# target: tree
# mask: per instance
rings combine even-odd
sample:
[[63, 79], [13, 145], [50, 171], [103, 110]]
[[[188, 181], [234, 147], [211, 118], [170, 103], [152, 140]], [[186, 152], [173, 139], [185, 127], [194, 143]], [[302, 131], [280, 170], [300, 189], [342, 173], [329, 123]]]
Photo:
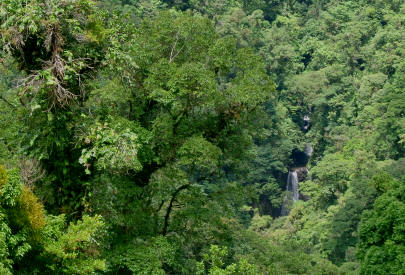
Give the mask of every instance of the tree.
[[62, 274], [88, 274], [105, 268], [104, 260], [99, 259], [98, 245], [94, 239], [103, 224], [99, 216], [92, 217], [84, 216], [82, 221], [70, 224], [67, 228], [64, 215], [56, 216], [47, 216], [42, 205], [29, 187], [22, 184], [20, 176], [17, 170], [7, 171], [0, 165], [0, 195], [1, 199], [0, 212], [0, 253], [1, 259], [0, 270], [5, 274], [25, 274], [29, 272], [35, 274], [49, 272], [56, 272]]
[[[260, 112], [264, 101], [271, 98], [274, 87], [267, 75], [261, 59], [250, 48], [237, 49], [235, 40], [229, 37], [220, 38], [208, 18], [184, 12], [162, 12], [155, 18], [145, 18], [137, 28], [125, 17], [117, 18], [111, 24], [119, 27], [113, 36], [106, 62], [109, 66], [100, 75], [99, 81], [93, 84], [94, 90], [85, 104], [89, 112], [83, 115], [80, 121], [82, 132], [78, 137], [81, 154], [79, 161], [89, 175], [89, 190], [86, 211], [99, 213], [108, 218], [112, 233], [108, 242], [117, 254], [132, 240], [141, 236], [146, 242], [158, 235], [167, 236], [170, 245], [174, 245], [183, 261], [190, 261], [185, 266], [192, 268], [192, 262], [198, 256], [202, 240], [227, 239], [229, 233], [237, 224], [235, 210], [245, 202], [246, 195], [241, 185], [224, 177], [224, 168], [238, 173], [240, 162], [244, 161], [248, 150], [252, 145], [253, 121]], [[126, 262], [109, 256], [111, 269], [135, 270], [138, 263], [135, 252], [129, 253]], [[163, 262], [166, 267], [181, 272], [173, 263]], [[184, 253], [189, 253], [188, 259], [184, 259]]]
[[[77, 109], [86, 98], [84, 91], [84, 82], [88, 80], [103, 58], [103, 48], [106, 31], [102, 24], [103, 16], [97, 10], [92, 1], [80, 0], [54, 1], [50, 0], [34, 0], [30, 1], [3, 1], [0, 6], [0, 33], [3, 41], [2, 50], [13, 57], [19, 68], [26, 75], [19, 82], [18, 94], [21, 105], [18, 106], [22, 121], [20, 140], [24, 145], [24, 153], [40, 160], [43, 168], [49, 173], [37, 184], [43, 186], [42, 193], [51, 195], [42, 197], [46, 202], [48, 207], [56, 213], [58, 208], [62, 206], [65, 212], [73, 212], [81, 207], [77, 202], [83, 194], [80, 178], [84, 175], [75, 158], [78, 158], [73, 139], [76, 126], [72, 123], [79, 114]], [[72, 174], [77, 175], [75, 179], [68, 177]]]
[[358, 257], [362, 260], [361, 269], [361, 274], [399, 274], [404, 270], [405, 264], [404, 260], [405, 248], [403, 229], [405, 225], [404, 220], [405, 200], [404, 196], [405, 188], [404, 181], [400, 182], [386, 176], [380, 184], [384, 192], [375, 202], [373, 209], [364, 212], [362, 218], [358, 231], [359, 236], [358, 251]]

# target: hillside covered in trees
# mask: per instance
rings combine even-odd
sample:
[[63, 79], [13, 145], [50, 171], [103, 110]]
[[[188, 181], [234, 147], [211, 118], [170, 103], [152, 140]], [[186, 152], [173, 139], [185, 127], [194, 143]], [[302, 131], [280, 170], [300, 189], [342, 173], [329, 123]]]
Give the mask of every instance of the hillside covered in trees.
[[0, 8], [0, 274], [195, 274], [206, 275], [307, 274], [405, 274], [405, 3], [401, 0], [28, 0], [1, 0]]

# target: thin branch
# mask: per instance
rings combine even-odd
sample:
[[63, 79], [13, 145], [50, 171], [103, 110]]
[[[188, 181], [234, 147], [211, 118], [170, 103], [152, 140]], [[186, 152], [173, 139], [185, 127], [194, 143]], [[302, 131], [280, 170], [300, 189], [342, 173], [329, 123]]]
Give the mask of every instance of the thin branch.
[[185, 42], [183, 45], [177, 52], [169, 62], [170, 64], [174, 59], [175, 58], [176, 58], [182, 50], [184, 48], [185, 44]]
[[162, 200], [157, 210], [157, 212], [161, 212], [160, 211], [162, 208], [164, 204], [164, 200]]
[[179, 39], [178, 34], [177, 32], [176, 36], [176, 40], [173, 46], [172, 45], [169, 61], [169, 63], [171, 63], [173, 59], [173, 56], [174, 50], [177, 45]]
[[179, 40], [179, 37], [177, 32], [176, 36], [176, 40], [173, 46], [172, 47], [170, 55], [169, 62], [170, 63], [178, 56], [184, 47], [186, 43], [184, 41], [184, 43], [180, 49], [174, 54], [175, 49]]
[[164, 236], [167, 234], [167, 230], [168, 228], [170, 215], [173, 207], [173, 203], [175, 202], [177, 196], [181, 191], [190, 187], [190, 184], [187, 184], [180, 186], [173, 194], [168, 207], [166, 211], [165, 219], [164, 220], [164, 224], [162, 232], [163, 237]]
[[17, 107], [6, 99], [6, 98], [1, 95], [0, 96], [1, 101], [2, 100], [8, 105], [14, 109], [18, 108]]

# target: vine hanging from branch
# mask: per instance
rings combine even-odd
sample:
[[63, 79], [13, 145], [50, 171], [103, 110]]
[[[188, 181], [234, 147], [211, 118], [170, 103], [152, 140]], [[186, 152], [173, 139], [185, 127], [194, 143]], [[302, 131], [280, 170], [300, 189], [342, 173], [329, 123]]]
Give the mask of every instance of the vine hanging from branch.
[[93, 1], [89, 0], [35, 0], [21, 1], [4, 0], [0, 7], [0, 33], [2, 40], [2, 47], [4, 51], [10, 53], [18, 63], [19, 67], [26, 73], [26, 77], [20, 80], [18, 84], [20, 91], [21, 102], [27, 104], [39, 97], [48, 99], [47, 110], [57, 107], [65, 107], [83, 96], [84, 91], [83, 80], [89, 77], [98, 64], [102, 64], [99, 60], [102, 55], [105, 32], [102, 21], [103, 17], [98, 12]]

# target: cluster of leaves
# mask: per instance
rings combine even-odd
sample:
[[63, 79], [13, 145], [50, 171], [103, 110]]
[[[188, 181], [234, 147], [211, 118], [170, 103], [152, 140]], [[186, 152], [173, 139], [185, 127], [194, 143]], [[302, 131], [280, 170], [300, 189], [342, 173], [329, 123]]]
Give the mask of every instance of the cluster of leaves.
[[47, 215], [42, 204], [30, 189], [22, 183], [18, 170], [8, 171], [0, 165], [0, 196], [1, 200], [0, 211], [0, 250], [1, 260], [0, 269], [3, 274], [15, 274], [15, 272], [38, 274], [46, 272], [57, 272], [61, 274], [88, 274], [98, 270], [105, 270], [105, 261], [98, 258], [98, 245], [94, 238], [104, 224], [99, 216], [92, 217], [84, 216], [82, 220], [67, 226], [65, 215], [53, 216]]
[[[3, 42], [3, 50], [12, 54], [19, 63], [19, 67], [27, 73], [27, 77], [21, 81], [22, 92], [27, 104], [31, 103], [33, 109], [45, 107], [40, 103], [44, 98], [48, 100], [48, 107], [52, 108], [57, 105], [65, 105], [79, 96], [82, 88], [81, 82], [85, 75], [87, 69], [97, 63], [97, 45], [102, 42], [104, 34], [101, 29], [101, 21], [95, 13], [93, 2], [86, 0], [79, 1], [75, 0], [68, 1], [34, 0], [32, 1], [3, 1], [0, 7], [0, 14], [1, 34]], [[32, 103], [33, 98], [38, 99]]]
[[361, 223], [359, 227], [359, 234], [358, 255], [362, 261], [361, 268], [361, 274], [393, 274], [402, 272], [405, 263], [403, 259], [405, 251], [405, 247], [403, 230], [404, 226], [404, 209], [405, 205], [404, 190], [404, 182], [396, 181], [386, 175], [379, 178], [377, 187], [383, 193], [374, 203], [373, 209], [364, 212]]

